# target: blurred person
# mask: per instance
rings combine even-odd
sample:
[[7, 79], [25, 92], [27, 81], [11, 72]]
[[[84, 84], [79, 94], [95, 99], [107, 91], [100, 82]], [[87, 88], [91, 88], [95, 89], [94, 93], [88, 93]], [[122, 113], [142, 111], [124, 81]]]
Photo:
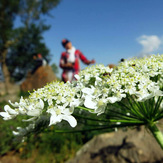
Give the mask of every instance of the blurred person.
[[38, 54], [33, 56], [34, 63], [34, 67], [32, 71], [31, 70], [31, 74], [34, 74], [37, 69], [41, 66], [46, 66], [47, 64], [46, 60], [44, 59], [40, 53]]
[[60, 66], [63, 70], [62, 75], [62, 81], [66, 82], [68, 81], [72, 82], [70, 81], [74, 80], [74, 75], [79, 73], [80, 69], [80, 59], [84, 64], [88, 65], [96, 63], [95, 62], [95, 60], [89, 60], [83, 55], [81, 51], [75, 48], [69, 40], [65, 39], [63, 39], [62, 42], [62, 44], [66, 51], [64, 52], [62, 52], [60, 60]]
[[43, 58], [41, 54], [39, 54], [41, 53], [37, 54], [37, 59], [42, 61], [42, 66], [46, 66], [47, 65], [47, 61]]

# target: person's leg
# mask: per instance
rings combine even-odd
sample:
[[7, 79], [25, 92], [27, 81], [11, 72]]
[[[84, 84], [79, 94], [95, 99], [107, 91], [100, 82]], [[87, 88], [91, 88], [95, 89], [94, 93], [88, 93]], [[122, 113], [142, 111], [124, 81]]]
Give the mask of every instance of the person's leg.
[[65, 72], [63, 73], [62, 74], [62, 80], [65, 84], [68, 80], [67, 73]]

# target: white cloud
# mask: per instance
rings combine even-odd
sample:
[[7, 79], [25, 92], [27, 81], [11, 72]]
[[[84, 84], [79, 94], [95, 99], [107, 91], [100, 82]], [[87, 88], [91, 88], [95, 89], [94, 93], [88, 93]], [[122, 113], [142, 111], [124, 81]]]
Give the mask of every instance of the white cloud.
[[146, 36], [148, 35], [143, 35], [141, 36], [137, 39], [138, 43], [142, 45], [143, 47], [142, 52], [141, 50], [140, 55], [145, 55], [150, 54], [158, 50], [161, 44], [161, 40], [158, 36], [154, 35]]

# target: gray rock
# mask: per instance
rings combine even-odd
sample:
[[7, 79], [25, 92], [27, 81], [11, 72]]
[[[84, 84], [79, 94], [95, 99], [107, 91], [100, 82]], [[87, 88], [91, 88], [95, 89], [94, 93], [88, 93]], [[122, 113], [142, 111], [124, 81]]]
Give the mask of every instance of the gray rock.
[[117, 132], [111, 133], [107, 133], [96, 136], [91, 140], [88, 142], [77, 152], [75, 157], [67, 162], [68, 163], [155, 163], [159, 163], [163, 162], [163, 152], [159, 145], [157, 143], [153, 136], [144, 128], [140, 128], [142, 129], [139, 131], [135, 129], [133, 130], [129, 130], [126, 132], [120, 130]]

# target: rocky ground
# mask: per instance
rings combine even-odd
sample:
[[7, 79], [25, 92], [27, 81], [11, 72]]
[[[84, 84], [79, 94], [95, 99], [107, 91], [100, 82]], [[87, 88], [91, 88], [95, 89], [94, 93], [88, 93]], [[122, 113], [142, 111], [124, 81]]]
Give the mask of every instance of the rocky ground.
[[126, 132], [120, 130], [117, 132], [111, 133], [107, 133], [100, 135], [96, 136], [91, 140], [88, 142], [77, 152], [75, 157], [67, 162], [68, 163], [163, 163], [163, 152], [162, 150], [153, 137], [145, 128], [141, 128], [140, 130], [135, 129], [133, 130], [129, 130]]

